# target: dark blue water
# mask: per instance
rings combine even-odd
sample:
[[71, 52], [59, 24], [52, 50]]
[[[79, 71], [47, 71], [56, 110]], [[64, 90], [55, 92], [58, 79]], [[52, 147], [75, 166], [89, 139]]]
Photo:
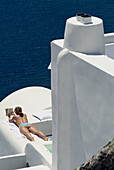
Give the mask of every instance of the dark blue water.
[[1, 0], [0, 3], [0, 101], [4, 98], [9, 94], [21, 88], [29, 86], [42, 86], [46, 87], [51, 88], [50, 77], [50, 72], [47, 68], [49, 64], [51, 59], [50, 50], [50, 42], [55, 39], [63, 38], [64, 34], [65, 22], [67, 18], [74, 16], [78, 13], [82, 12], [96, 16], [101, 17], [104, 21], [104, 29], [105, 33], [114, 31], [114, 0], [91, 0], [65, 0], [61, 1], [53, 0]]

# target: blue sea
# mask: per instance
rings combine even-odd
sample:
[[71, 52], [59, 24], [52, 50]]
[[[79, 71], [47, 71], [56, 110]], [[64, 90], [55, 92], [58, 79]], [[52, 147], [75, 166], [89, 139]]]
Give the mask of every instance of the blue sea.
[[104, 33], [114, 32], [114, 0], [91, 0], [65, 0], [61, 1], [57, 0], [1, 0], [0, 3], [0, 101], [8, 95], [13, 92], [19, 89], [30, 86], [43, 86], [51, 89], [51, 72], [47, 68], [51, 60], [50, 42], [55, 39], [63, 39], [66, 19], [75, 15], [82, 12], [102, 18], [104, 22]]

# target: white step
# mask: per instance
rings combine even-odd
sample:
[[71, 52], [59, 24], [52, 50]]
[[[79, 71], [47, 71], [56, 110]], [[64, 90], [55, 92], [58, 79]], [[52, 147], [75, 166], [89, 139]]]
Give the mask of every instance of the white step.
[[4, 156], [0, 157], [0, 170], [12, 170], [16, 168], [21, 168], [26, 167], [26, 155], [24, 154], [14, 154], [16, 155], [12, 155]]
[[14, 170], [50, 170], [47, 166], [41, 165], [37, 166], [34, 166], [25, 168], [17, 169]]

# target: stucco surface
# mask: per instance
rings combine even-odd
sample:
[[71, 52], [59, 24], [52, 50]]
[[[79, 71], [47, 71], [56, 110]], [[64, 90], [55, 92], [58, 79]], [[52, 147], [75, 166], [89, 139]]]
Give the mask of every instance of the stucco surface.
[[[105, 55], [89, 55], [82, 53], [71, 51], [67, 48], [63, 48], [64, 40], [57, 40], [52, 42], [52, 99], [53, 119], [54, 117], [53, 126], [54, 140], [53, 149], [56, 154], [53, 154], [53, 169], [58, 170], [66, 169], [67, 170], [75, 168], [85, 161], [91, 157], [101, 148], [109, 141], [113, 138], [114, 134], [112, 130], [114, 126], [113, 119], [114, 121], [114, 116], [113, 112], [114, 108], [114, 62], [113, 57], [114, 51], [113, 47], [114, 47], [113, 43], [109, 43], [105, 45]], [[108, 37], [108, 42], [112, 41], [112, 36], [110, 40]]]

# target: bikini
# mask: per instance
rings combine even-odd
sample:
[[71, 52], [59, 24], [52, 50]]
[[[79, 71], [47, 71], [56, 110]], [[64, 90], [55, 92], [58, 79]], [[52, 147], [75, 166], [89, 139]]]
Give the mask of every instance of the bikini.
[[19, 130], [21, 126], [26, 125], [28, 129], [30, 127], [28, 126], [32, 123], [23, 123], [19, 126]]

